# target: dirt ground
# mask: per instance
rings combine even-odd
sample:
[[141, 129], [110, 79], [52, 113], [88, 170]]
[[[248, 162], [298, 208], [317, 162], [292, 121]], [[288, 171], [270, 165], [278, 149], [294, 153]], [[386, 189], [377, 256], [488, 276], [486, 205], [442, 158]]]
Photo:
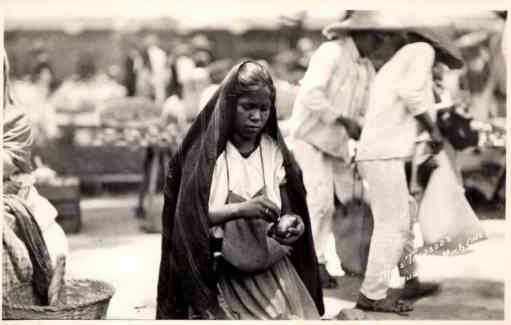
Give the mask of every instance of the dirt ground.
[[[68, 236], [70, 247], [70, 255], [68, 261], [68, 278], [90, 278], [103, 280], [110, 283], [117, 289], [111, 301], [107, 319], [154, 319], [155, 313], [156, 288], [160, 256], [160, 234], [146, 234], [139, 230], [139, 221], [133, 217], [133, 210], [136, 201], [135, 196], [117, 198], [86, 199], [82, 201], [82, 218], [83, 226], [80, 233]], [[416, 301], [414, 311], [407, 316], [377, 313], [366, 313], [367, 319], [434, 320], [504, 320], [504, 300], [506, 269], [505, 220], [483, 220], [483, 224], [487, 232], [489, 239], [474, 246], [468, 254], [450, 257], [424, 256], [419, 259], [419, 273], [424, 280], [439, 281], [442, 285], [442, 289], [437, 295]], [[335, 252], [334, 241], [331, 237], [328, 252], [328, 267], [331, 273], [336, 275], [340, 286], [336, 289], [323, 291], [326, 308], [324, 319], [334, 319], [341, 309], [353, 308], [360, 284], [360, 279], [344, 275]], [[399, 279], [395, 278], [392, 283], [395, 288], [392, 294], [398, 294]]]

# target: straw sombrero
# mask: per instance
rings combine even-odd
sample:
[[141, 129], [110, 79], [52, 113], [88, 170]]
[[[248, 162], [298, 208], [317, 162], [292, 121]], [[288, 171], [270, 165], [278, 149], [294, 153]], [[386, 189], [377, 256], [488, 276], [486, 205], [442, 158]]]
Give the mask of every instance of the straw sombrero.
[[353, 31], [404, 31], [416, 34], [423, 38], [434, 47], [438, 54], [440, 60], [453, 69], [460, 69], [463, 65], [463, 59], [459, 49], [455, 46], [453, 41], [429, 27], [427, 21], [421, 21], [412, 17], [407, 17], [392, 12], [374, 11], [355, 11], [349, 18], [336, 22], [325, 27], [322, 32], [327, 38], [331, 39], [338, 34]]

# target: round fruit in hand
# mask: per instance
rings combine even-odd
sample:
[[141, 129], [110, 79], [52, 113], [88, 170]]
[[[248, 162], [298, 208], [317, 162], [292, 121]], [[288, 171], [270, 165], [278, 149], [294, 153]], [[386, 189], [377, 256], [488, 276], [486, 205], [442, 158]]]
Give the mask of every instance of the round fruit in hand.
[[297, 226], [299, 222], [298, 220], [298, 216], [294, 214], [286, 214], [282, 216], [281, 216], [278, 222], [274, 227], [274, 231], [275, 235], [284, 238], [288, 237], [292, 234], [289, 231], [289, 229]]

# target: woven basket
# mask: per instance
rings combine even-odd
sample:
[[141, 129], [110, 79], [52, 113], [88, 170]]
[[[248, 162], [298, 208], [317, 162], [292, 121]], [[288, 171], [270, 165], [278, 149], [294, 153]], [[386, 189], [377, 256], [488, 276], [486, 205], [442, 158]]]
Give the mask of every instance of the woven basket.
[[67, 280], [63, 290], [63, 298], [60, 302], [53, 306], [39, 306], [31, 284], [23, 284], [16, 287], [9, 291], [5, 296], [3, 300], [2, 319], [32, 320], [39, 319], [61, 319], [65, 320], [74, 319], [105, 319], [110, 300], [115, 291], [113, 287], [107, 283], [101, 281], [85, 279]]

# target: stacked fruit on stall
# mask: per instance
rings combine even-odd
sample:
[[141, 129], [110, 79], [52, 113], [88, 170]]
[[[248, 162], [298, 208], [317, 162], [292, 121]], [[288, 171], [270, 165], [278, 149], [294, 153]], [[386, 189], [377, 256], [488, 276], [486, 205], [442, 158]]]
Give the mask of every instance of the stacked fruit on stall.
[[100, 113], [101, 127], [86, 131], [79, 131], [75, 138], [78, 143], [84, 142], [84, 139], [88, 140], [91, 145], [97, 146], [106, 145], [129, 146], [158, 146], [167, 147], [176, 145], [180, 137], [180, 131], [177, 126], [176, 120], [171, 119], [163, 120], [162, 115], [162, 107], [147, 98], [128, 98], [116, 99], [105, 102], [100, 109]]

